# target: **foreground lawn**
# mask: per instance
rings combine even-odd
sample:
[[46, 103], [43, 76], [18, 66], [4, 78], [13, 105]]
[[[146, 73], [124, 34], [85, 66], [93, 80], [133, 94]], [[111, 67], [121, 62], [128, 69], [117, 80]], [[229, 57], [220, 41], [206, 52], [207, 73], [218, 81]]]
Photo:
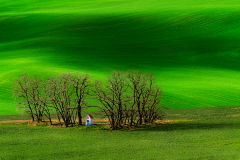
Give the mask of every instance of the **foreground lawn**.
[[233, 160], [240, 159], [240, 155], [239, 151], [240, 147], [240, 117], [240, 108], [227, 107], [219, 108], [170, 110], [165, 120], [173, 119], [177, 120], [152, 128], [145, 128], [128, 131], [118, 131], [98, 130], [90, 129], [86, 130], [85, 127], [62, 128], [39, 126], [29, 126], [26, 124], [0, 124], [0, 148], [1, 152], [0, 159], [154, 159], [193, 160], [197, 159], [226, 160]]

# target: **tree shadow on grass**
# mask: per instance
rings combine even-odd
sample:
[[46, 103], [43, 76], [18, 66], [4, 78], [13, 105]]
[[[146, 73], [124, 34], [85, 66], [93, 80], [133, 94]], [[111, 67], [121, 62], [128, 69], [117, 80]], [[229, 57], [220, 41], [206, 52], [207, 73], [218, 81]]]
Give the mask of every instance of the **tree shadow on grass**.
[[142, 127], [132, 131], [176, 131], [193, 130], [206, 130], [223, 129], [223, 128], [230, 129], [239, 129], [240, 127], [240, 122], [230, 122], [232, 121], [226, 122], [203, 122], [196, 121], [192, 122], [183, 122], [175, 123], [157, 124], [149, 126]]

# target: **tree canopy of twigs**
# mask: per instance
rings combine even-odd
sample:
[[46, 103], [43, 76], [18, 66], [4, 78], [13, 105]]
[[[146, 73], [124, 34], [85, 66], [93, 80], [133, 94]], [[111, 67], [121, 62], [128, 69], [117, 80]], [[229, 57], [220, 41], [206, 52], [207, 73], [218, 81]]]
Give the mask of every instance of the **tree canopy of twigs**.
[[38, 122], [41, 121], [42, 121], [43, 111], [45, 110], [41, 107], [42, 105], [40, 99], [41, 96], [39, 91], [40, 87], [39, 88], [40, 82], [36, 77], [34, 77], [32, 78], [25, 74], [21, 76], [20, 75], [20, 80], [16, 81], [16, 84], [14, 90], [13, 88], [13, 93], [15, 97], [15, 99], [18, 99], [18, 103], [19, 107], [20, 108], [24, 109], [24, 111], [30, 114], [33, 121], [35, 120], [35, 116]]
[[95, 87], [93, 91], [96, 97], [102, 105], [98, 107], [104, 112], [106, 117], [108, 117], [110, 124], [110, 129], [116, 129], [123, 128], [123, 126], [136, 126], [148, 123], [153, 123], [155, 120], [163, 118], [163, 113], [161, 109], [164, 106], [160, 105], [162, 94], [159, 86], [155, 85], [154, 77], [153, 75], [143, 74], [139, 71], [129, 71], [125, 74], [118, 72], [114, 72], [109, 76], [107, 81], [104, 86], [103, 82], [95, 81]]
[[32, 118], [32, 121], [35, 121], [35, 117], [39, 123], [42, 119], [44, 114], [49, 120], [52, 125], [51, 113], [56, 113], [60, 124], [62, 119], [66, 127], [67, 127], [76, 123], [76, 117], [78, 117], [78, 125], [82, 125], [82, 121], [81, 110], [85, 107], [86, 103], [85, 100], [88, 93], [88, 89], [90, 85], [89, 76], [77, 73], [74, 76], [70, 74], [63, 74], [58, 77], [50, 77], [46, 80], [39, 81], [36, 77], [32, 78], [28, 75], [24, 75], [20, 76], [20, 80], [16, 81], [16, 85], [13, 89], [13, 95], [17, 101], [19, 108], [25, 112], [30, 114]]

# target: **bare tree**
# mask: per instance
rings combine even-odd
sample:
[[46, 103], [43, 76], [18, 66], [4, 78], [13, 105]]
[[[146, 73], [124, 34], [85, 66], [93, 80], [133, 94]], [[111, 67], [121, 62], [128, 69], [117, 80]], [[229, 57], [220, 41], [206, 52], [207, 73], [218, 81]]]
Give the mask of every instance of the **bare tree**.
[[71, 116], [73, 112], [70, 110], [72, 110], [76, 109], [72, 106], [71, 102], [71, 98], [73, 94], [74, 91], [72, 87], [71, 75], [69, 74], [63, 74], [59, 77], [48, 78], [48, 82], [50, 85], [50, 99], [52, 107], [55, 108], [60, 124], [61, 124], [61, 117], [64, 122], [64, 123], [67, 128], [70, 124], [73, 125], [71, 122]]
[[143, 118], [145, 123], [152, 123], [158, 118], [162, 118], [162, 113], [160, 109], [161, 107], [160, 103], [162, 94], [159, 86], [154, 86], [154, 77], [152, 74], [148, 75], [149, 74], [143, 74], [139, 71], [127, 71], [127, 76], [130, 82], [130, 86], [132, 94], [133, 100], [133, 104], [136, 105], [138, 113], [139, 118], [137, 124], [143, 124]]
[[150, 83], [149, 87], [144, 90], [146, 91], [143, 91], [143, 102], [142, 106], [144, 107], [145, 111], [143, 116], [145, 124], [146, 123], [152, 123], [156, 120], [158, 119], [162, 119], [163, 117], [163, 113], [161, 109], [164, 106], [160, 105], [162, 93], [161, 92], [160, 87], [152, 87], [152, 79], [150, 79]]
[[132, 97], [133, 103], [132, 101], [132, 106], [136, 106], [139, 118], [139, 122], [140, 126], [142, 124], [142, 120], [144, 112], [145, 111], [143, 105], [142, 107], [143, 101], [142, 103], [143, 92], [142, 92], [143, 90], [146, 86], [146, 76], [142, 75], [140, 71], [128, 71], [126, 74], [130, 82], [129, 83], [130, 89], [132, 93]]
[[87, 105], [86, 102], [86, 98], [89, 94], [90, 86], [91, 88], [90, 81], [90, 77], [87, 75], [80, 74], [76, 73], [74, 77], [72, 78], [74, 91], [75, 93], [76, 98], [74, 99], [75, 105], [77, 109], [78, 123], [78, 125], [82, 125], [82, 118], [81, 114], [83, 107]]
[[108, 78], [108, 80], [105, 86], [106, 87], [103, 87], [103, 83], [99, 81], [95, 81], [95, 89], [92, 91], [94, 92], [96, 97], [100, 102], [103, 105], [98, 108], [102, 109], [105, 114], [108, 118], [110, 123], [110, 127], [111, 129], [115, 129], [122, 128], [123, 118], [123, 109], [124, 105], [128, 102], [125, 95], [128, 88], [128, 84], [126, 80], [126, 77], [120, 72], [113, 72]]
[[28, 76], [30, 75], [23, 74], [25, 75], [20, 76], [20, 80], [16, 81], [16, 84], [14, 88], [13, 89], [13, 95], [17, 101], [20, 107], [20, 109], [25, 109], [23, 110], [27, 113], [30, 113], [31, 116], [33, 121], [35, 120], [34, 116], [36, 116], [38, 122], [42, 121], [43, 114], [44, 110], [41, 106], [40, 101], [40, 87], [39, 89], [40, 82], [36, 77], [32, 78]]
[[53, 112], [51, 108], [51, 100], [50, 102], [51, 95], [51, 91], [50, 86], [45, 80], [44, 83], [42, 85], [42, 94], [39, 100], [40, 100], [41, 105], [44, 111], [44, 115], [49, 119], [51, 126], [52, 124], [51, 112], [52, 114]]
[[40, 89], [40, 83], [41, 83], [37, 77], [34, 77], [32, 80], [31, 86], [30, 89], [30, 94], [32, 98], [32, 104], [35, 111], [35, 115], [37, 119], [38, 122], [41, 122], [43, 117], [44, 109], [41, 104], [40, 100], [41, 98], [40, 91], [41, 87]]

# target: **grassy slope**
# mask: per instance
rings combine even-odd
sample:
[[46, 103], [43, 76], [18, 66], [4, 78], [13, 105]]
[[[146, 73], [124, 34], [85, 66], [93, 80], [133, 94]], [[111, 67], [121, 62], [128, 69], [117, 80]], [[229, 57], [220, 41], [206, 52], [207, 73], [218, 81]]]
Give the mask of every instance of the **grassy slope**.
[[0, 57], [0, 115], [7, 115], [16, 114], [15, 108], [16, 106], [12, 99], [11, 89], [18, 76], [24, 73], [28, 73], [42, 77], [49, 75], [54, 75], [65, 72], [88, 72], [95, 78], [105, 79], [105, 76], [115, 70], [125, 71], [131, 69], [136, 69], [146, 72], [151, 72], [155, 74], [158, 82], [162, 87], [164, 99], [163, 103], [173, 108], [195, 108], [215, 106], [238, 106], [240, 84], [239, 63], [240, 55], [239, 42], [240, 22], [239, 9], [240, 3], [235, 0], [228, 2], [221, 0], [214, 0], [210, 1], [204, 0], [193, 1], [185, 0], [178, 1], [158, 0], [140, 1], [130, 0], [115, 1], [109, 0], [79, 1], [75, 0], [67, 1], [17, 1], [1, 0], [0, 5]]
[[[4, 124], [0, 125], [0, 148], [1, 152], [0, 159], [40, 159], [66, 159], [153, 159], [195, 160], [199, 159], [224, 160], [235, 160], [240, 158], [239, 150], [240, 148], [239, 134], [240, 120], [239, 118], [240, 108], [226, 107], [215, 108], [195, 109], [175, 109], [169, 110], [166, 119], [176, 119], [181, 121], [174, 122], [153, 128], [147, 128], [131, 131], [116, 131], [112, 132], [96, 130], [84, 130], [85, 127], [65, 128], [52, 128], [40, 126], [28, 126], [24, 124]], [[182, 120], [194, 120], [185, 122]]]

